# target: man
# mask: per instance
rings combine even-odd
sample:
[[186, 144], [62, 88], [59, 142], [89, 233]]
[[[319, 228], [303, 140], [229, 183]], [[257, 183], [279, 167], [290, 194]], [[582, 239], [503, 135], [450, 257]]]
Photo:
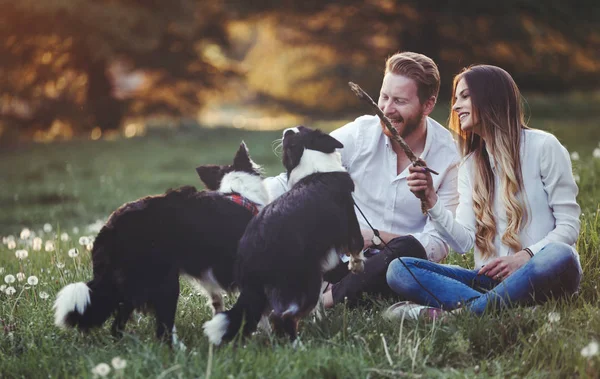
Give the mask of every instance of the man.
[[[357, 211], [364, 241], [366, 261], [364, 272], [351, 275], [343, 263], [324, 277], [330, 283], [323, 294], [324, 306], [330, 307], [337, 303], [346, 301], [350, 305], [355, 305], [363, 294], [394, 295], [386, 282], [387, 267], [392, 260], [400, 256], [411, 256], [438, 262], [446, 257], [448, 248], [421, 210], [420, 202], [410, 191], [406, 182], [411, 162], [377, 116], [366, 115], [330, 133], [345, 146], [340, 150], [342, 161], [355, 183], [354, 200], [368, 221]], [[410, 52], [402, 52], [392, 56], [387, 60], [378, 105], [417, 157], [426, 161], [428, 166], [440, 174], [433, 178], [435, 191], [453, 213], [458, 203], [457, 178], [459, 155], [450, 132], [434, 120], [428, 117], [436, 103], [440, 85], [439, 72], [434, 62], [424, 55]], [[287, 190], [287, 176], [283, 174], [276, 177], [266, 179], [265, 183], [272, 198], [276, 197]], [[372, 229], [368, 226], [368, 222], [379, 231], [381, 239], [389, 245], [386, 249], [382, 244], [374, 246]]]

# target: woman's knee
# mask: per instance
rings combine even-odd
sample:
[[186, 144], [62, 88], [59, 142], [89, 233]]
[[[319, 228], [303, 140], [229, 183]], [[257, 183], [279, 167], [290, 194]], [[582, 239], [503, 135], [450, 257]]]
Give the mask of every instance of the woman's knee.
[[415, 258], [406, 257], [394, 259], [389, 265], [386, 274], [386, 279], [389, 286], [396, 292], [401, 293], [405, 291], [410, 289], [410, 286], [413, 281], [410, 276], [409, 270], [414, 267], [414, 261], [419, 260]]
[[532, 262], [546, 269], [552, 267], [561, 267], [565, 268], [570, 267], [578, 267], [578, 261], [576, 255], [571, 246], [564, 243], [554, 242], [545, 246], [536, 254], [535, 258]]

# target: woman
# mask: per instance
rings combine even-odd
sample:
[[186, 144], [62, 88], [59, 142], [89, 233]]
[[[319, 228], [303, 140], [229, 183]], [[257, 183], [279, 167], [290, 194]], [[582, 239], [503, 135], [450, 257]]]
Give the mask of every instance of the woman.
[[450, 128], [459, 134], [459, 147], [464, 159], [459, 171], [459, 188], [460, 200], [455, 217], [450, 211], [445, 210], [432, 186], [431, 174], [418, 167], [411, 167], [408, 182], [411, 192], [423, 199], [435, 228], [453, 249], [462, 254], [474, 249], [475, 269], [471, 270], [412, 258], [399, 258], [391, 263], [387, 272], [387, 280], [390, 287], [406, 299], [428, 307], [420, 307], [407, 303], [392, 308], [392, 313], [399, 314], [411, 309], [411, 315], [428, 314], [435, 317], [444, 311], [463, 308], [481, 315], [488, 307], [501, 308], [542, 302], [551, 296], [570, 296], [578, 290], [582, 273], [578, 255], [574, 248], [580, 229], [580, 208], [575, 200], [578, 190], [572, 174], [570, 157], [567, 151], [552, 134], [528, 128], [524, 121], [519, 90], [511, 76], [501, 68], [487, 65], [476, 65], [465, 70], [454, 78]]

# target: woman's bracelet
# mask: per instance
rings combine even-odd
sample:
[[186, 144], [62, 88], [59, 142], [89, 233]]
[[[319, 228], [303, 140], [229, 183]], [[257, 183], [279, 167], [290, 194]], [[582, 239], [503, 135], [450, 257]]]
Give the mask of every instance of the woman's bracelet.
[[524, 248], [523, 250], [527, 252], [532, 259], [534, 255], [531, 249], [529, 248]]

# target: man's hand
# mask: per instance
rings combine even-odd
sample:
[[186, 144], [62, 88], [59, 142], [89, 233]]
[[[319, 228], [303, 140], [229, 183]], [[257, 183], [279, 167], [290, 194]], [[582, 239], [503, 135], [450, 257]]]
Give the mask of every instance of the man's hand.
[[425, 205], [426, 209], [431, 209], [436, 204], [438, 197], [433, 186], [433, 183], [431, 173], [427, 171], [424, 167], [410, 165], [409, 168], [410, 173], [407, 178], [407, 183], [411, 192], [417, 197], [422, 200]]
[[525, 264], [531, 257], [525, 250], [521, 250], [513, 255], [496, 258], [479, 270], [478, 274], [482, 274], [501, 282]]

